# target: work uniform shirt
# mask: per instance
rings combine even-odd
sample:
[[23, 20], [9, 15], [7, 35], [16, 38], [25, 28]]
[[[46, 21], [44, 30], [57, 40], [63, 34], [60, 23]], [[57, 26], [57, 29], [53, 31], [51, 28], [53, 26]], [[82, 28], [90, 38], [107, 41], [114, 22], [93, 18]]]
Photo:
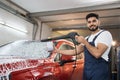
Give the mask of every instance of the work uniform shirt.
[[[112, 39], [112, 36], [111, 33], [107, 31], [100, 30], [98, 33], [95, 34], [92, 34], [92, 35], [86, 37], [86, 40], [87, 38], [90, 38], [88, 39], [88, 42], [92, 42], [96, 35], [98, 35], [100, 33], [100, 35], [99, 36], [97, 36], [96, 40], [95, 41], [94, 43], [96, 48], [98, 43], [102, 43], [105, 44], [108, 47], [107, 50], [103, 54], [101, 57], [107, 61], [108, 61], [108, 55], [111, 47], [111, 44], [113, 39]], [[103, 32], [102, 31], [103, 31]], [[101, 33], [102, 32], [102, 33]]]
[[110, 33], [107, 31], [100, 30], [99, 32], [93, 35], [90, 35], [90, 36], [86, 38], [91, 45], [96, 47], [98, 43], [102, 43], [106, 45], [107, 47], [108, 45], [108, 49], [103, 53], [103, 55], [99, 58], [98, 59], [93, 56], [88, 50], [85, 46], [84, 48], [85, 50], [84, 54], [85, 52], [85, 62], [84, 69], [83, 80], [109, 80], [109, 74], [110, 76], [109, 71], [109, 67], [108, 56], [111, 46], [112, 41], [112, 37]]

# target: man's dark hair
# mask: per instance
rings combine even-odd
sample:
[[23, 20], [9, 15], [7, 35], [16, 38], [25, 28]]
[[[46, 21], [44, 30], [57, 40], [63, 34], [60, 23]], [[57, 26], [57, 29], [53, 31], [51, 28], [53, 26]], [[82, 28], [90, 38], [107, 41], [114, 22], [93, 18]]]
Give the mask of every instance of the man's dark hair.
[[99, 15], [95, 13], [90, 13], [86, 16], [86, 20], [91, 17], [96, 17], [96, 19], [99, 19]]

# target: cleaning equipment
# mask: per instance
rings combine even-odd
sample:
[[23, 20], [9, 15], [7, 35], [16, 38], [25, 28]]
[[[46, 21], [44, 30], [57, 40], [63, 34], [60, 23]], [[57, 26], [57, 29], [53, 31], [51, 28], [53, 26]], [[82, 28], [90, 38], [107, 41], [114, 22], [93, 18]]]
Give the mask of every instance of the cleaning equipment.
[[76, 44], [77, 45], [81, 44], [79, 43], [75, 40], [75, 37], [76, 35], [79, 36], [79, 34], [75, 32], [70, 32], [72, 33], [69, 33], [66, 35], [61, 36], [52, 38], [46, 39], [41, 40], [41, 42], [54, 41], [54, 40], [65, 39], [69, 39], [67, 38], [72, 39], [73, 43], [74, 43], [75, 49], [76, 57], [74, 61], [75, 61], [73, 68], [74, 68], [71, 74], [70, 80], [71, 78], [72, 80], [72, 76], [75, 70], [76, 66], [77, 54]]
[[79, 36], [79, 34], [75, 32], [70, 32], [72, 33], [69, 33], [66, 35], [61, 36], [52, 38], [46, 39], [41, 40], [41, 42], [45, 42], [54, 40], [65, 39], [69, 39], [67, 38], [72, 39], [73, 43], [76, 45], [80, 44], [75, 40], [75, 37], [76, 35]]

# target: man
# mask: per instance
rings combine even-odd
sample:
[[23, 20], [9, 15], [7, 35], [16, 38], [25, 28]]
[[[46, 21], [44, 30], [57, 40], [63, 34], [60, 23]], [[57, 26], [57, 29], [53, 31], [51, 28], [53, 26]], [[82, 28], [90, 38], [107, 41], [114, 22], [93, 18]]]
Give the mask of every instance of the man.
[[[111, 46], [112, 40], [112, 36], [110, 32], [103, 30], [102, 30], [99, 28], [100, 24], [99, 18], [98, 14], [92, 13], [91, 13], [86, 16], [87, 25], [89, 29], [91, 32], [91, 34], [85, 38], [82, 36], [75, 36], [76, 40], [81, 44], [77, 46], [77, 54], [79, 54], [84, 51], [85, 58], [84, 71], [83, 76], [83, 80], [110, 80], [109, 77], [109, 60], [108, 62], [109, 58], [108, 56]], [[60, 50], [56, 49], [56, 52], [67, 55], [76, 55], [75, 50]]]

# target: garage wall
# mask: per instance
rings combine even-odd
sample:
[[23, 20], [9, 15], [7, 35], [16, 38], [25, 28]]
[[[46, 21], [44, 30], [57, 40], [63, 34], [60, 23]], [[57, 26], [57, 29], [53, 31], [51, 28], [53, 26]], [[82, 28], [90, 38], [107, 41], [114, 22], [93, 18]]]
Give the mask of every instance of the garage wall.
[[43, 23], [39, 20], [36, 19], [38, 26], [36, 29], [36, 33], [34, 37], [34, 40], [38, 40], [45, 39], [49, 37], [51, 37], [52, 32], [52, 28], [51, 28], [47, 25]]
[[111, 33], [113, 37], [113, 40], [116, 41], [120, 42], [120, 28], [116, 29], [108, 29]]
[[41, 39], [45, 39], [50, 37], [52, 33], [52, 28], [51, 28], [47, 25], [46, 24], [42, 24], [42, 30], [41, 35]]
[[32, 38], [33, 24], [23, 19], [8, 12], [0, 8], [0, 45], [6, 43], [17, 40], [21, 40], [26, 39], [31, 40]]

